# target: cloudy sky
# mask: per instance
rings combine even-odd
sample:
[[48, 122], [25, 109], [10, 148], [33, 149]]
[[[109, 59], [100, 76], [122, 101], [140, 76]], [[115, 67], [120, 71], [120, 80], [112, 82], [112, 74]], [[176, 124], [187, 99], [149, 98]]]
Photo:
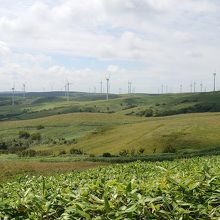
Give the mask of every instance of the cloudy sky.
[[127, 82], [131, 80], [136, 92], [146, 92], [157, 93], [162, 84], [167, 86], [168, 90], [174, 92], [178, 91], [182, 83], [184, 91], [190, 91], [190, 83], [195, 81], [198, 89], [201, 83], [209, 91], [212, 87], [213, 78], [212, 74], [216, 68], [218, 88], [220, 89], [220, 0], [186, 0], [182, 1], [172, 0], [82, 0], [78, 1], [70, 0], [0, 0], [0, 91], [10, 90], [14, 84], [17, 91], [21, 89], [23, 83], [27, 83], [27, 90], [31, 91], [62, 90], [67, 80], [72, 83], [71, 90], [78, 91], [93, 91], [95, 87], [99, 91], [100, 81], [110, 74], [111, 86], [111, 91], [117, 93], [120, 87], [123, 93], [127, 91]]

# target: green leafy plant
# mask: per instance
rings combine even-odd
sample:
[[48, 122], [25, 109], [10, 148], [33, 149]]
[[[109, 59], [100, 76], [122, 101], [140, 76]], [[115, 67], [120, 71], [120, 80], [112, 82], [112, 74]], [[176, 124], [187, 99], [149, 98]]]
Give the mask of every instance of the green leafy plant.
[[135, 162], [128, 164], [122, 164], [93, 169], [81, 172], [72, 172], [68, 174], [57, 175], [48, 177], [36, 176], [31, 177], [25, 176], [14, 181], [1, 184], [0, 191], [0, 218], [3, 219], [72, 219], [163, 219], [161, 220], [180, 219], [184, 220], [193, 219], [220, 219], [220, 198], [219, 194], [220, 182], [220, 156], [210, 157], [185, 159], [168, 162], [167, 161], [154, 163], [148, 162]]

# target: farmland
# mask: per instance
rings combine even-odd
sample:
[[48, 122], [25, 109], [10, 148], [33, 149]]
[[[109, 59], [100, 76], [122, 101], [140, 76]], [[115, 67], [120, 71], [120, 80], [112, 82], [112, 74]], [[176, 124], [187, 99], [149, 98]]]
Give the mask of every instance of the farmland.
[[219, 189], [220, 185], [220, 156], [214, 156], [212, 157], [196, 158], [185, 160], [178, 160], [171, 162], [160, 162], [152, 163], [138, 162], [122, 165], [113, 165], [109, 167], [91, 169], [87, 171], [75, 172], [48, 177], [24, 177], [12, 182], [4, 183], [0, 189], [0, 218], [35, 219], [215, 219], [219, 219], [220, 215], [220, 193]]

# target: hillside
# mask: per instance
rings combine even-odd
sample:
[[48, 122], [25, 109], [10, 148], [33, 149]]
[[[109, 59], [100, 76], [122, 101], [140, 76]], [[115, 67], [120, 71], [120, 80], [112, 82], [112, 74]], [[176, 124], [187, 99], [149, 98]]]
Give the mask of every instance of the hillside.
[[15, 106], [11, 106], [11, 97], [6, 94], [0, 94], [0, 120], [28, 119], [44, 117], [54, 115], [81, 112], [111, 113], [115, 113], [125, 115], [134, 115], [148, 117], [155, 117], [179, 114], [187, 113], [206, 112], [220, 112], [220, 92], [211, 93], [179, 94], [152, 95], [146, 94], [116, 95], [110, 95], [110, 99], [107, 103], [105, 99], [105, 95], [98, 94], [76, 93], [71, 93], [70, 102], [66, 101], [63, 93], [54, 92], [52, 93], [27, 93], [26, 99], [18, 95], [16, 97]]
[[[144, 148], [146, 154], [160, 153], [169, 148], [179, 152], [188, 152], [196, 150], [215, 148], [220, 148], [220, 113], [205, 113], [187, 114], [174, 116], [151, 118], [114, 114], [93, 113], [73, 113], [62, 115], [45, 117], [37, 119], [10, 121], [0, 122], [0, 135], [3, 141], [7, 141], [12, 145], [12, 143], [28, 144], [32, 149], [39, 150], [46, 150], [57, 154], [64, 149], [67, 153], [72, 147], [83, 150], [86, 153], [99, 155], [105, 152], [109, 152], [113, 154], [119, 154], [119, 152], [125, 150], [137, 152], [140, 148]], [[39, 133], [42, 140], [29, 142], [25, 139], [19, 138], [19, 131], [26, 131], [32, 134]], [[39, 125], [42, 127], [40, 130]]]
[[[10, 98], [4, 93], [0, 98], [0, 151], [8, 150], [13, 153], [21, 151], [30, 148], [39, 151], [47, 152], [51, 154], [59, 154], [61, 150], [69, 153], [70, 149], [75, 148], [88, 154], [101, 155], [104, 153], [119, 154], [135, 154], [141, 150], [146, 154], [154, 154], [168, 152], [189, 152], [197, 150], [220, 148], [220, 114], [215, 112], [220, 112], [220, 92], [211, 93], [179, 94], [149, 95], [150, 94], [110, 95], [111, 99], [107, 102], [104, 95], [97, 94], [77, 93], [71, 93], [70, 101], [66, 101], [65, 97], [57, 92], [52, 93], [33, 93], [27, 94], [26, 98], [16, 95], [16, 106], [10, 106]], [[22, 132], [29, 133], [22, 136]]]

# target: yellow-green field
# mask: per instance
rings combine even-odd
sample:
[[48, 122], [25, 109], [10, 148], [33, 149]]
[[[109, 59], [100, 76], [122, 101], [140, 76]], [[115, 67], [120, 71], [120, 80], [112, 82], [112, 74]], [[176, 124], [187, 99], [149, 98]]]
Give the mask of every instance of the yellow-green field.
[[[198, 150], [206, 148], [212, 148], [220, 146], [220, 113], [200, 113], [180, 115], [156, 118], [148, 118], [142, 117], [121, 115], [116, 113], [112, 114], [94, 113], [73, 113], [61, 115], [51, 116], [37, 119], [0, 122], [0, 136], [4, 138], [12, 138], [18, 135], [19, 130], [26, 130], [30, 132], [40, 132], [43, 138], [65, 138], [69, 139], [73, 138], [77, 138], [77, 143], [69, 145], [43, 144], [31, 147], [36, 150], [50, 150], [57, 154], [60, 150], [64, 149], [68, 152], [71, 147], [82, 149], [86, 153], [99, 155], [105, 152], [116, 154], [123, 150], [136, 151], [141, 148], [144, 148], [146, 154], [161, 153], [166, 147], [171, 146], [175, 148], [179, 151], [189, 151]], [[38, 131], [35, 127], [39, 125], [43, 125], [44, 129]]]
[[80, 161], [58, 162], [42, 162], [35, 160], [26, 160], [20, 159], [15, 156], [7, 156], [2, 155], [4, 156], [0, 156], [0, 182], [8, 181], [12, 179], [19, 178], [19, 177], [28, 175], [31, 176], [41, 175], [45, 176], [50, 175], [54, 175], [68, 172], [85, 170], [88, 169], [92, 168], [107, 165], [104, 163], [98, 162]]

